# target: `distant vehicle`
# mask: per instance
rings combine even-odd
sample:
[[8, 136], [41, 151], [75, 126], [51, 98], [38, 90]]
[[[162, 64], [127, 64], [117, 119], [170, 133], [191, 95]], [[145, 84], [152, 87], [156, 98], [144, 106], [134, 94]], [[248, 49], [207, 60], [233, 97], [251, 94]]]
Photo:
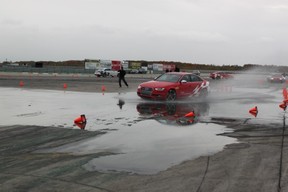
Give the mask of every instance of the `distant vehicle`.
[[215, 79], [228, 79], [233, 78], [235, 77], [231, 74], [227, 72], [219, 71], [215, 71], [217, 72], [210, 73], [210, 78]]
[[267, 77], [267, 81], [271, 83], [282, 83], [286, 82], [286, 78], [281, 74], [273, 74]]
[[200, 74], [201, 74], [199, 70], [193, 70], [192, 73], [196, 75], [200, 76]]
[[113, 77], [117, 76], [118, 72], [119, 71], [112, 70], [108, 68], [104, 68], [96, 70], [94, 74], [98, 77]]
[[138, 96], [145, 99], [162, 100], [174, 100], [187, 97], [194, 96], [199, 96], [203, 97], [207, 96], [209, 89], [209, 81], [205, 80], [198, 76], [191, 73], [181, 72], [169, 72], [161, 75], [154, 79], [154, 80], [142, 83], [138, 86], [137, 93]]
[[132, 74], [138, 74], [139, 72], [139, 70], [137, 69], [133, 69], [129, 72]]
[[141, 74], [146, 74], [147, 72], [148, 71], [143, 68], [139, 68], [138, 73]]
[[130, 74], [146, 74], [147, 72], [147, 70], [143, 68], [138, 68], [140, 69], [131, 69], [126, 71]]

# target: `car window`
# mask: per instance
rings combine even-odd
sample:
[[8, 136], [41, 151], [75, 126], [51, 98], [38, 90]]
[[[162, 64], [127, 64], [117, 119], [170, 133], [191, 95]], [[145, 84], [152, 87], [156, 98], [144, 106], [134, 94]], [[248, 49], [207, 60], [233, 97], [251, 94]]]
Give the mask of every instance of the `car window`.
[[188, 82], [192, 81], [190, 80], [190, 76], [188, 75], [184, 75], [181, 80], [182, 82], [182, 80], [186, 80]]
[[175, 82], [177, 82], [179, 80], [180, 76], [181, 75], [175, 74], [164, 74], [160, 76], [155, 80], [160, 81]]
[[191, 82], [194, 82], [201, 81], [203, 80], [199, 77], [195, 75], [190, 75]]

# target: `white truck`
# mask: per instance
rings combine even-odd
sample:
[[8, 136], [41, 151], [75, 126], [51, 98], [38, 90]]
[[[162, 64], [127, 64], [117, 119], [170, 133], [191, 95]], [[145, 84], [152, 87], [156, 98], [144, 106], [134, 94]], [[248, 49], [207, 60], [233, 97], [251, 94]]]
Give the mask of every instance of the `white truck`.
[[99, 69], [96, 69], [95, 74], [94, 72], [95, 76], [100, 77], [116, 77], [118, 73], [118, 71], [113, 70], [109, 68], [103, 68]]

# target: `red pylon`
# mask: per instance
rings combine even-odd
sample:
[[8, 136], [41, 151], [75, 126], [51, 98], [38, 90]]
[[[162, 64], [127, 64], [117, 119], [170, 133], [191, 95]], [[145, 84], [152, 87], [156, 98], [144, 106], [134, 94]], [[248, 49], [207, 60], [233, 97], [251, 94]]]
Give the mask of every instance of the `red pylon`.
[[82, 115], [74, 120], [74, 123], [77, 124], [83, 124], [87, 122], [86, 118], [84, 114], [82, 114]]
[[64, 83], [63, 86], [64, 90], [65, 89], [68, 87], [66, 83]]
[[188, 113], [184, 116], [187, 117], [194, 117], [195, 116], [194, 111]]
[[24, 86], [24, 82], [22, 81], [20, 81], [19, 84], [20, 87], [23, 87]]
[[106, 88], [103, 84], [101, 88], [102, 92], [105, 92], [106, 90]]
[[255, 107], [250, 109], [249, 112], [249, 113], [255, 117], [256, 117], [258, 113], [258, 109], [256, 105]]

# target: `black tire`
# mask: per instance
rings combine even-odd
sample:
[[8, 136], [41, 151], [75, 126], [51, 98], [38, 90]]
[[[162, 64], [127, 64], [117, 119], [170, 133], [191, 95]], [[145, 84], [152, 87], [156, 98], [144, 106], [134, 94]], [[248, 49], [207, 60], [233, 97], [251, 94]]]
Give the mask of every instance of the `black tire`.
[[177, 96], [177, 94], [175, 90], [172, 89], [168, 91], [166, 99], [168, 101], [172, 101], [176, 100]]

